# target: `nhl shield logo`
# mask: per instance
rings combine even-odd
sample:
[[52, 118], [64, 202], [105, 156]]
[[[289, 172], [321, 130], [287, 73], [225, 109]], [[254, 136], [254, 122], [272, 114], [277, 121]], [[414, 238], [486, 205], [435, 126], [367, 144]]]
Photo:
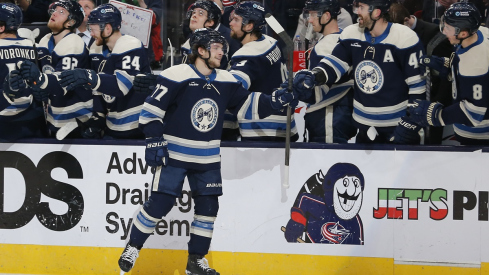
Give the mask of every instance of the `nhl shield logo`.
[[216, 126], [218, 117], [218, 107], [215, 101], [209, 98], [205, 98], [200, 100], [193, 106], [191, 114], [191, 118], [192, 124], [197, 131], [203, 132], [207, 132], [211, 130]]
[[378, 65], [374, 62], [370, 60], [365, 60], [360, 62], [357, 67], [355, 71], [355, 80], [357, 85], [361, 91], [367, 94], [373, 94], [377, 92], [382, 88], [384, 81], [384, 77], [382, 71]]

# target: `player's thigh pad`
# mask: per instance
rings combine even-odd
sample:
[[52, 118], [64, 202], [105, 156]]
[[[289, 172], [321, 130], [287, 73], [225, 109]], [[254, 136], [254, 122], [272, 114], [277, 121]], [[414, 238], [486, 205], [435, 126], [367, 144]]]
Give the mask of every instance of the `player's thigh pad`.
[[155, 174], [153, 175], [152, 190], [153, 191], [169, 194], [178, 197], [180, 196], [183, 187], [184, 179], [187, 173], [186, 169], [169, 166], [160, 166], [156, 168]]
[[222, 191], [222, 181], [220, 168], [215, 170], [205, 171], [195, 171], [189, 172], [187, 176], [192, 193], [193, 197], [199, 196], [210, 195], [215, 195], [219, 196], [223, 194]]

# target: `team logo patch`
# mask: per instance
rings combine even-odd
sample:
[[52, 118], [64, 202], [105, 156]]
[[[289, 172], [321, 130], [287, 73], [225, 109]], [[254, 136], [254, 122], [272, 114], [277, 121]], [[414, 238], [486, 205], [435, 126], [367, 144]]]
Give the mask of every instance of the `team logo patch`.
[[115, 101], [115, 97], [109, 95], [103, 94], [102, 95], [104, 99], [107, 103], [111, 103]]
[[326, 240], [330, 242], [331, 243], [338, 244], [342, 244], [345, 239], [350, 235], [350, 231], [346, 229], [338, 222], [328, 222], [323, 225], [321, 229], [321, 234], [323, 237], [322, 241]]
[[384, 77], [382, 71], [378, 65], [374, 62], [370, 60], [365, 60], [360, 62], [357, 67], [355, 71], [355, 79], [357, 84], [361, 91], [367, 94], [373, 94], [377, 92], [382, 88], [384, 81]]
[[213, 129], [216, 125], [218, 118], [218, 107], [215, 101], [209, 98], [205, 98], [200, 100], [193, 106], [191, 114], [191, 118], [192, 124], [194, 128], [201, 132], [207, 132]]
[[50, 65], [44, 65], [42, 68], [42, 72], [46, 74], [51, 74], [55, 72], [55, 69]]

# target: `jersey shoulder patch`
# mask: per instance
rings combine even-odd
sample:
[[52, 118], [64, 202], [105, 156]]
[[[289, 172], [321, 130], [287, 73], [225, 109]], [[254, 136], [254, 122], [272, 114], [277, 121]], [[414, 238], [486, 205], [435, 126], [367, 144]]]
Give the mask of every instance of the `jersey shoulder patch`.
[[82, 38], [75, 34], [70, 34], [61, 39], [56, 46], [55, 46], [53, 51], [59, 56], [74, 55], [78, 55], [83, 54], [84, 50], [86, 49], [86, 45], [82, 39]]
[[112, 54], [122, 54], [133, 50], [138, 49], [143, 47], [142, 42], [138, 39], [132, 36], [128, 35], [122, 35], [117, 41], [112, 51]]

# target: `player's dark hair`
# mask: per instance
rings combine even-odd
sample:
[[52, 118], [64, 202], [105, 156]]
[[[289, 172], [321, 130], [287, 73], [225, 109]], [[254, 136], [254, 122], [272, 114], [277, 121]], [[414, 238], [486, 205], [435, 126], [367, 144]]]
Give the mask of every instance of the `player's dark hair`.
[[6, 26], [7, 26], [6, 22], [4, 21], [0, 21], [0, 27], [4, 27], [6, 28], [4, 32], [2, 33], [9, 34], [16, 34], [17, 32], [17, 30], [8, 30]]
[[198, 52], [198, 48], [205, 48], [203, 47], [205, 46], [196, 44], [192, 46], [191, 52], [188, 56], [188, 63], [191, 64], [195, 64], [196, 59], [199, 57]]

